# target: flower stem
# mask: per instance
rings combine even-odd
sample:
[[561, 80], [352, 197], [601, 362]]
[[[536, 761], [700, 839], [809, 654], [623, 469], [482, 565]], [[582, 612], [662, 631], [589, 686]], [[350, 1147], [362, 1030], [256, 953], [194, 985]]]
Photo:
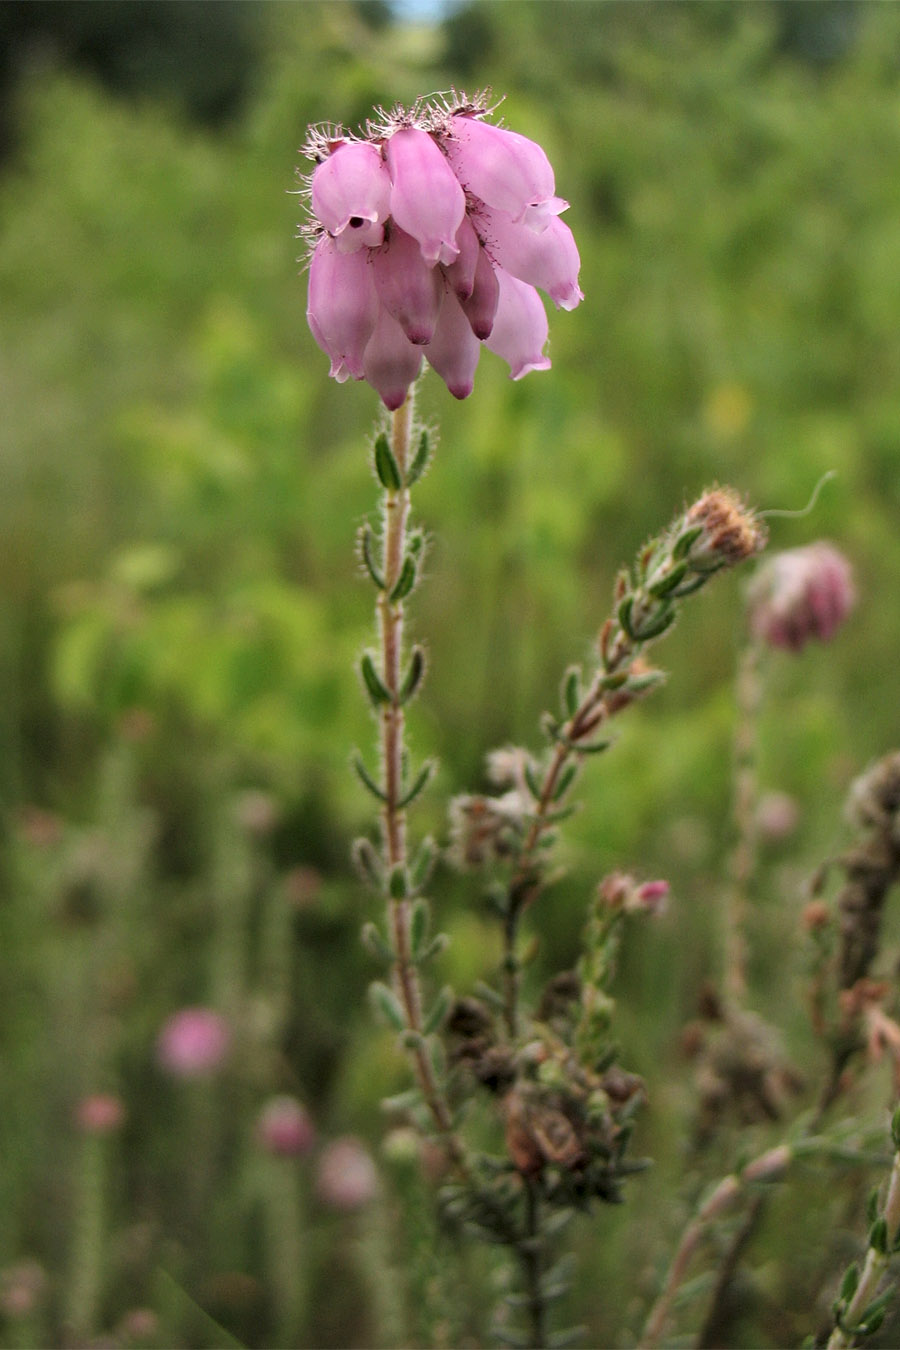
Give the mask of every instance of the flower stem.
[[864, 1331], [856, 1329], [865, 1321], [865, 1315], [876, 1296], [880, 1281], [890, 1262], [890, 1255], [900, 1235], [900, 1150], [894, 1156], [882, 1217], [885, 1240], [882, 1248], [878, 1248], [870, 1242], [856, 1288], [828, 1342], [828, 1350], [842, 1350], [853, 1345]]
[[760, 663], [761, 650], [759, 642], [750, 637], [740, 656], [736, 680], [737, 722], [734, 745], [734, 781], [733, 816], [737, 838], [729, 862], [729, 885], [725, 916], [725, 990], [731, 1001], [739, 1006], [745, 1002], [747, 986], [747, 949], [746, 926], [748, 895], [755, 871], [757, 846], [755, 817], [758, 791], [757, 776], [757, 728], [761, 698]]
[[405, 873], [408, 864], [404, 774], [406, 756], [405, 715], [401, 691], [404, 660], [404, 599], [394, 594], [408, 555], [408, 527], [410, 496], [407, 483], [413, 427], [413, 394], [391, 416], [390, 447], [400, 478], [399, 486], [384, 488], [381, 563], [382, 582], [377, 599], [377, 620], [380, 649], [380, 678], [388, 696], [379, 713], [382, 770], [382, 862], [387, 885], [387, 928], [393, 956], [392, 981], [405, 1017], [407, 1044], [425, 1102], [453, 1162], [462, 1169], [466, 1154], [453, 1129], [451, 1110], [438, 1083], [424, 1035], [421, 986], [412, 948], [411, 929], [412, 902], [407, 894], [395, 895], [390, 887], [393, 876]]

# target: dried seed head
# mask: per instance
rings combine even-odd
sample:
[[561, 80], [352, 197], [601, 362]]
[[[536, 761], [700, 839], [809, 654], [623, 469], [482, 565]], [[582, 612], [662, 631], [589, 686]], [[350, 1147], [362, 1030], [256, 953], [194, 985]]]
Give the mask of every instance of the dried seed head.
[[717, 487], [709, 490], [688, 509], [685, 519], [687, 526], [702, 526], [702, 533], [688, 551], [692, 569], [700, 571], [713, 570], [723, 566], [733, 566], [761, 551], [767, 542], [767, 529], [759, 519], [742, 501], [734, 489]]

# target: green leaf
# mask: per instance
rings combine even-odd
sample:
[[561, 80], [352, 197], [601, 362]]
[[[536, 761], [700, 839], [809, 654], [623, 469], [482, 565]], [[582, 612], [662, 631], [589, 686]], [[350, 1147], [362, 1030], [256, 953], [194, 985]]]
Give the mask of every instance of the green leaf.
[[688, 567], [687, 561], [682, 561], [674, 566], [669, 572], [665, 574], [657, 581], [648, 586], [649, 594], [658, 599], [664, 598], [676, 589], [687, 573]]
[[410, 878], [413, 891], [417, 891], [427, 883], [435, 858], [435, 848], [434, 841], [430, 836], [426, 836], [421, 842], [410, 867]]
[[406, 899], [409, 893], [409, 881], [405, 864], [397, 863], [391, 869], [388, 880], [388, 891], [391, 899], [398, 901]]
[[539, 802], [542, 795], [542, 787], [538, 777], [536, 767], [529, 757], [524, 760], [524, 773], [526, 784], [535, 802]]
[[375, 924], [371, 922], [367, 922], [361, 931], [361, 939], [364, 947], [371, 956], [386, 963], [391, 963], [394, 959], [394, 954], [390, 945]]
[[430, 925], [430, 907], [424, 899], [418, 899], [412, 907], [410, 918], [410, 945], [413, 958], [417, 959], [427, 939]]
[[403, 810], [416, 799], [424, 789], [435, 772], [437, 766], [435, 760], [427, 760], [423, 766], [412, 785], [397, 803], [397, 810]]
[[581, 672], [579, 667], [571, 666], [567, 671], [564, 677], [562, 693], [562, 703], [565, 716], [569, 719], [575, 716], [581, 702]]
[[621, 627], [629, 638], [635, 640], [635, 635], [631, 623], [631, 619], [634, 602], [634, 594], [627, 594], [618, 607], [618, 620]]
[[649, 617], [632, 635], [637, 641], [645, 642], [660, 636], [671, 626], [676, 617], [676, 611], [672, 606], [664, 603], [660, 607], [656, 614]]
[[888, 1239], [887, 1224], [885, 1219], [882, 1215], [871, 1226], [868, 1237], [868, 1245], [879, 1255], [884, 1256], [888, 1255]]
[[849, 1303], [855, 1293], [858, 1286], [859, 1274], [857, 1263], [852, 1263], [845, 1271], [842, 1281], [839, 1294], [839, 1299], [845, 1303]]
[[417, 570], [415, 561], [411, 555], [407, 554], [404, 559], [398, 578], [389, 596], [391, 603], [396, 603], [402, 600], [412, 591], [417, 579]]
[[397, 1032], [405, 1032], [408, 1027], [403, 1009], [398, 998], [388, 986], [378, 980], [369, 985], [369, 997], [373, 1006]]
[[900, 1104], [894, 1110], [891, 1123], [891, 1134], [893, 1143], [896, 1150], [900, 1151]]
[[399, 467], [390, 445], [386, 434], [382, 431], [376, 438], [374, 448], [374, 460], [376, 473], [380, 483], [386, 490], [394, 492], [399, 490], [403, 485]]
[[449, 986], [445, 986], [437, 996], [423, 1023], [423, 1034], [427, 1036], [438, 1030], [448, 1013], [453, 1001], [453, 993]]
[[391, 694], [382, 681], [376, 669], [373, 657], [370, 652], [365, 651], [360, 661], [360, 671], [373, 707], [377, 707], [392, 702]]
[[377, 890], [381, 889], [383, 882], [383, 871], [380, 859], [375, 848], [369, 839], [365, 837], [359, 837], [352, 843], [351, 856], [355, 866], [365, 882]]
[[409, 665], [398, 694], [398, 701], [401, 706], [407, 704], [414, 696], [420, 687], [425, 671], [426, 665], [425, 654], [422, 646], [416, 645], [411, 652]]
[[672, 558], [676, 561], [686, 558], [693, 545], [703, 532], [703, 525], [697, 525], [685, 529], [678, 537], [672, 549]]
[[560, 801], [572, 783], [578, 771], [578, 766], [576, 762], [571, 762], [564, 767], [559, 776], [553, 795], [553, 802]]
[[370, 525], [367, 521], [361, 528], [358, 535], [360, 555], [365, 566], [372, 580], [378, 589], [383, 590], [385, 585], [383, 577], [375, 559], [374, 550], [374, 535]]
[[447, 949], [450, 943], [450, 938], [448, 934], [442, 932], [435, 935], [427, 945], [423, 948], [419, 954], [419, 958], [420, 962], [425, 962], [440, 954]]
[[357, 750], [352, 757], [353, 767], [364, 787], [378, 800], [383, 803], [387, 803], [387, 796], [371, 776], [366, 768], [361, 756]]
[[428, 466], [430, 455], [430, 445], [428, 433], [424, 428], [420, 436], [416, 452], [407, 470], [406, 477], [406, 485], [411, 485], [418, 481]]

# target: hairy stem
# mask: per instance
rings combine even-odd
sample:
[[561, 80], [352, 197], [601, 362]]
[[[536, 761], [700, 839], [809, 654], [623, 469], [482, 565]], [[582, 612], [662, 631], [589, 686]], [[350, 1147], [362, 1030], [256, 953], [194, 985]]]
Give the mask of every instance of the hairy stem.
[[739, 1006], [745, 1002], [747, 986], [747, 953], [746, 922], [749, 892], [756, 864], [757, 841], [756, 837], [757, 771], [757, 727], [761, 695], [759, 664], [761, 652], [758, 641], [749, 639], [740, 657], [736, 681], [737, 722], [734, 747], [734, 786], [733, 811], [736, 839], [729, 862], [729, 886], [725, 911], [725, 990], [731, 1002]]
[[[401, 694], [404, 648], [404, 601], [391, 598], [407, 557], [410, 498], [407, 482], [413, 426], [412, 394], [391, 416], [390, 445], [401, 479], [400, 486], [383, 490], [382, 582], [377, 601], [377, 618], [380, 647], [380, 677], [389, 697], [380, 710], [380, 738], [382, 765], [382, 856], [386, 878], [405, 870], [408, 862], [407, 849], [406, 811], [403, 805], [405, 758], [405, 716]], [[404, 1013], [407, 1029], [407, 1044], [422, 1093], [436, 1127], [457, 1167], [464, 1167], [465, 1152], [453, 1129], [450, 1109], [436, 1077], [423, 1033], [422, 994], [411, 943], [411, 899], [388, 893], [388, 931], [394, 958], [392, 970], [393, 983]]]
[[536, 1181], [526, 1178], [525, 1187], [526, 1213], [526, 1238], [519, 1248], [520, 1258], [524, 1272], [529, 1320], [529, 1345], [536, 1350], [542, 1350], [547, 1345], [546, 1306], [541, 1286], [542, 1260], [540, 1198]]
[[886, 1229], [886, 1250], [877, 1250], [872, 1244], [868, 1248], [863, 1268], [854, 1294], [844, 1311], [828, 1342], [828, 1350], [842, 1350], [853, 1345], [858, 1338], [856, 1327], [863, 1321], [867, 1309], [876, 1296], [881, 1279], [889, 1264], [891, 1252], [900, 1235], [900, 1152], [895, 1153], [882, 1215]]

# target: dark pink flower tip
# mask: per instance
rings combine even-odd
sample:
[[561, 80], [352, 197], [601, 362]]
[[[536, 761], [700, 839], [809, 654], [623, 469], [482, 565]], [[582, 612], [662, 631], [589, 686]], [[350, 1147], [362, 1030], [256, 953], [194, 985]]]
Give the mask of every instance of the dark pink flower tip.
[[411, 111], [395, 110], [355, 140], [328, 129], [311, 131], [306, 153], [317, 162], [309, 184], [313, 217], [306, 232], [312, 240], [307, 318], [316, 343], [328, 354], [333, 379], [367, 379], [390, 410], [400, 407], [421, 367], [422, 351], [456, 397], [466, 397], [472, 388], [478, 355], [472, 338], [507, 360], [513, 380], [551, 365], [546, 353], [547, 319], [536, 287], [545, 292], [559, 308], [572, 309], [584, 298], [578, 283], [580, 260], [572, 233], [558, 217], [568, 204], [555, 194], [554, 173], [542, 148], [529, 139], [484, 120], [488, 103], [459, 96], [452, 101], [419, 101]]
[[260, 1114], [257, 1125], [257, 1138], [261, 1146], [268, 1152], [276, 1156], [297, 1158], [306, 1155], [312, 1147], [315, 1137], [314, 1127], [305, 1108], [294, 1097], [283, 1095], [272, 1098], [264, 1107]]
[[173, 1076], [184, 1079], [209, 1076], [224, 1064], [231, 1045], [231, 1031], [224, 1018], [212, 1009], [205, 1007], [187, 1007], [172, 1015], [164, 1024], [157, 1039], [156, 1050], [157, 1060], [161, 1068]]
[[748, 590], [748, 609], [751, 628], [755, 635], [770, 646], [798, 652], [811, 640], [829, 642], [854, 608], [856, 597], [851, 567], [844, 555], [833, 545], [824, 540], [810, 545], [782, 552], [771, 557], [759, 569]]
[[378, 1177], [372, 1157], [363, 1144], [356, 1138], [348, 1136], [334, 1140], [323, 1149], [318, 1162], [316, 1181], [316, 1191], [321, 1201], [336, 1210], [351, 1211], [361, 1208], [373, 1200], [378, 1192]]

